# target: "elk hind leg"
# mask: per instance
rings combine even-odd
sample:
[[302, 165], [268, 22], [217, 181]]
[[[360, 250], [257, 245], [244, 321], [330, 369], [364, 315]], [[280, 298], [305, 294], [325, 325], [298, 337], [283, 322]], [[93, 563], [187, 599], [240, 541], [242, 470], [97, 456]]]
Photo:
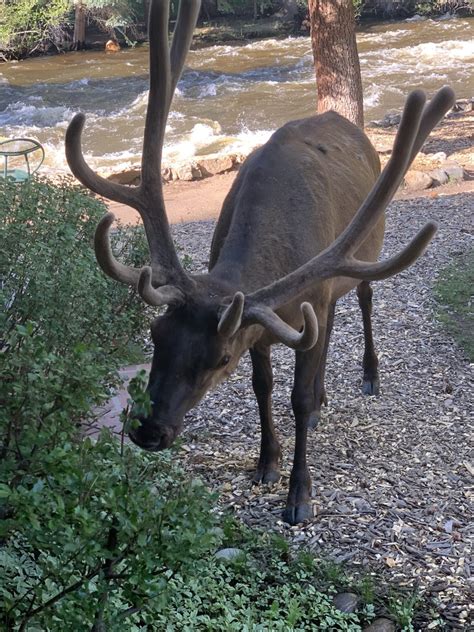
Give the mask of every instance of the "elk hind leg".
[[362, 313], [364, 336], [364, 343], [365, 347], [362, 365], [363, 367], [363, 383], [362, 390], [364, 394], [371, 395], [379, 395], [379, 389], [378, 359], [375, 350], [372, 331], [372, 321], [371, 317], [372, 311], [372, 299], [373, 291], [368, 281], [362, 281], [357, 287], [357, 294], [360, 308]]
[[323, 404], [327, 407], [327, 399], [325, 387], [325, 373], [328, 349], [334, 320], [335, 307], [336, 303], [332, 303], [329, 308], [326, 327], [325, 337], [320, 359], [318, 365], [316, 375], [314, 382], [314, 398], [315, 408], [310, 415], [308, 423], [309, 428], [315, 428], [319, 423], [321, 415], [321, 408]]
[[252, 380], [253, 388], [258, 404], [261, 426], [261, 437], [260, 454], [256, 472], [253, 478], [253, 483], [274, 483], [280, 479], [279, 465], [281, 458], [281, 448], [275, 432], [272, 415], [271, 395], [273, 384], [273, 378], [269, 347], [256, 348], [250, 350], [253, 369]]

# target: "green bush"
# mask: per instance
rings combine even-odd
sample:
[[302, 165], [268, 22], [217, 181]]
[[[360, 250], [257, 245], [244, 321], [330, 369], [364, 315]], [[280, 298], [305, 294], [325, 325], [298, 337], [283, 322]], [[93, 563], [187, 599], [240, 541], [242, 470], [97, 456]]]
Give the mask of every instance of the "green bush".
[[[2, 330], [0, 380], [1, 415], [0, 420], [0, 541], [0, 607], [7, 629], [62, 630], [66, 624], [76, 630], [89, 630], [94, 621], [110, 629], [138, 611], [145, 619], [149, 602], [156, 608], [165, 594], [164, 587], [175, 573], [213, 540], [210, 529], [213, 524], [209, 495], [198, 482], [186, 483], [182, 473], [170, 465], [168, 456], [153, 457], [121, 443], [104, 431], [97, 441], [83, 440], [84, 420], [93, 416], [93, 408], [107, 398], [119, 364], [127, 359], [130, 343], [148, 327], [147, 310], [132, 290], [106, 279], [96, 264], [92, 246], [95, 225], [104, 212], [104, 205], [69, 184], [58, 186], [35, 182], [19, 185], [6, 182], [0, 190]], [[147, 253], [142, 232], [121, 229], [114, 238], [124, 261], [141, 266]], [[144, 387], [143, 377], [131, 386], [137, 399]]]
[[[133, 290], [107, 279], [97, 266], [91, 245], [96, 224], [106, 209], [103, 204], [67, 184], [57, 187], [42, 183], [13, 184], [6, 182], [0, 190], [0, 237], [2, 245], [0, 256], [1, 283], [0, 298], [2, 306], [0, 319], [2, 362], [0, 369], [0, 398], [3, 403], [0, 427], [0, 452], [5, 458], [28, 459], [30, 452], [36, 453], [37, 441], [61, 441], [63, 430], [76, 425], [109, 395], [107, 388], [115, 378], [115, 371], [126, 359], [131, 344], [142, 336], [149, 323], [145, 306]], [[128, 260], [144, 260], [146, 250], [141, 233], [120, 230], [116, 237], [128, 253]]]
[[152, 623], [154, 613], [166, 604], [171, 580], [178, 572], [182, 573], [210, 548], [215, 539], [209, 492], [197, 481], [189, 483], [178, 469], [171, 464], [169, 455], [152, 456], [120, 443], [105, 432], [96, 442], [89, 440], [61, 444], [45, 453], [27, 468], [18, 470], [14, 480], [0, 488], [8, 514], [3, 520], [0, 535], [6, 542], [0, 553], [0, 601], [8, 629], [43, 630], [64, 630], [66, 626], [77, 632], [90, 630], [95, 621], [104, 630], [135, 629], [132, 619]]
[[38, 50], [44, 52], [52, 44], [61, 45], [64, 38], [64, 24], [70, 5], [69, 0], [6, 0], [0, 4], [0, 49], [15, 56], [30, 54]]

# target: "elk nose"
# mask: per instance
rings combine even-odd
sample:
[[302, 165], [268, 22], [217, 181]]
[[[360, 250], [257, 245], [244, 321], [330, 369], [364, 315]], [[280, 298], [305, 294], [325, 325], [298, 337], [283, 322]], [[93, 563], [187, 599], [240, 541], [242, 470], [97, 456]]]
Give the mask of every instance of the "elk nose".
[[170, 425], [162, 425], [155, 422], [151, 423], [148, 419], [140, 419], [141, 424], [138, 428], [130, 430], [129, 435], [131, 440], [140, 447], [148, 451], [159, 451], [170, 447], [174, 441], [178, 433], [178, 428]]

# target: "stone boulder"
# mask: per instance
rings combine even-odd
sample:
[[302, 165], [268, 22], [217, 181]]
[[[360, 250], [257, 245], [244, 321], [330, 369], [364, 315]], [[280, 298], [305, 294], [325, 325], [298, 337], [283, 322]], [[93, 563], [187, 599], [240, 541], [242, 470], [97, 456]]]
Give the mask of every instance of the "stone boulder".
[[386, 618], [376, 618], [368, 627], [364, 628], [363, 632], [395, 632], [396, 628], [394, 622]]
[[333, 603], [335, 607], [340, 611], [344, 613], [352, 613], [356, 611], [359, 601], [359, 597], [354, 593], [346, 592], [344, 593], [340, 593], [335, 595], [333, 599]]
[[124, 185], [139, 185], [141, 178], [141, 168], [130, 168], [130, 169], [117, 173], [110, 175], [107, 179], [112, 182]]
[[449, 178], [447, 174], [443, 169], [439, 168], [440, 169], [435, 169], [431, 171], [430, 171], [428, 175], [432, 178], [433, 182], [433, 186], [437, 187], [446, 184], [449, 180]]
[[203, 178], [202, 177], [202, 172], [198, 165], [191, 162], [187, 163], [183, 163], [175, 166], [172, 170], [172, 179], [174, 180], [191, 181]]
[[234, 168], [235, 157], [228, 155], [217, 155], [213, 156], [211, 155], [197, 160], [197, 166], [200, 170], [203, 176], [206, 177], [230, 171]]
[[447, 162], [441, 165], [441, 169], [445, 172], [447, 176], [450, 181], [462, 181], [464, 178], [464, 171], [462, 167], [456, 163], [452, 162]]
[[231, 562], [244, 556], [244, 552], [242, 549], [231, 547], [221, 549], [215, 553], [215, 558], [220, 560], [227, 561]]
[[429, 188], [433, 185], [433, 180], [431, 176], [421, 171], [413, 170], [409, 170], [405, 175], [404, 180], [404, 184], [407, 190], [424, 190]]

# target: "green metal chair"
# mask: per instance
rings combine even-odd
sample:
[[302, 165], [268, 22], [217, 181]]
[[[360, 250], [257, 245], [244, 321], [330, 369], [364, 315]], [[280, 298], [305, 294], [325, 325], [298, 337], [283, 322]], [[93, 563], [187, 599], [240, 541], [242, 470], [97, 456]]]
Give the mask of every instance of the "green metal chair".
[[[0, 177], [18, 182], [24, 182], [38, 171], [44, 160], [45, 156], [44, 148], [38, 141], [27, 138], [17, 138], [13, 139], [0, 141], [0, 157], [4, 157], [4, 162], [3, 169], [0, 169]], [[19, 168], [14, 164], [21, 161], [22, 156], [24, 159], [25, 168]]]

